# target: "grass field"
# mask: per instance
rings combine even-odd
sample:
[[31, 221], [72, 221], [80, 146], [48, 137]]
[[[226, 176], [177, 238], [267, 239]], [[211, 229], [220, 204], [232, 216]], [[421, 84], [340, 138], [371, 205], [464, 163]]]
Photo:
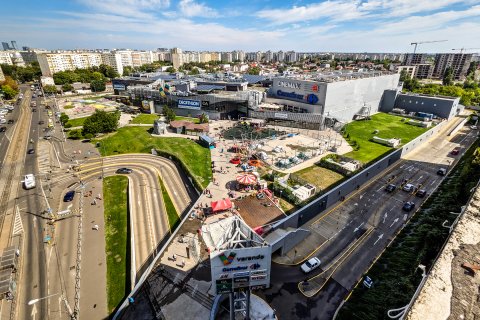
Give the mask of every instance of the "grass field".
[[66, 123], [72, 125], [72, 127], [78, 127], [83, 126], [83, 124], [88, 117], [81, 117], [83, 118], [69, 119], [70, 120]]
[[124, 127], [119, 128], [117, 132], [103, 139], [92, 141], [101, 143], [100, 151], [103, 156], [109, 155], [131, 153], [151, 153], [152, 148], [174, 155], [183, 163], [193, 178], [204, 188], [207, 186], [212, 176], [211, 167], [211, 161], [209, 149], [203, 147], [193, 141], [183, 138], [157, 137], [153, 137], [148, 133], [149, 127]]
[[66, 110], [68, 109], [72, 109], [75, 107], [72, 105], [67, 105], [62, 108]]
[[159, 176], [159, 182], [161, 187], [162, 193], [162, 195], [167, 213], [170, 229], [171, 233], [175, 230], [177, 226], [180, 222], [180, 218], [170, 197], [170, 196], [167, 191], [161, 178]]
[[198, 123], [201, 121], [197, 118], [187, 117], [180, 116], [176, 116], [175, 119], [176, 120], [184, 120], [189, 121], [194, 123]]
[[[347, 153], [345, 156], [367, 163], [386, 153], [392, 149], [392, 148], [370, 141], [369, 141], [373, 136], [377, 136], [381, 138], [400, 138], [402, 144], [406, 144], [429, 129], [409, 125], [401, 121], [402, 117], [383, 113], [379, 113], [372, 116], [371, 120], [359, 121], [355, 121], [346, 125], [346, 132], [349, 136], [349, 143], [355, 140], [360, 148], [358, 150]], [[373, 134], [374, 130], [379, 130], [378, 134]]]
[[127, 207], [127, 194], [128, 178], [121, 176], [105, 177], [103, 181], [104, 199], [105, 235], [107, 267], [107, 293], [108, 309], [111, 313], [125, 296], [128, 285], [127, 267], [129, 263], [127, 259], [127, 229], [128, 214]]
[[133, 124], [152, 124], [153, 126], [154, 121], [158, 119], [160, 117], [156, 114], [140, 114], [133, 118], [131, 122]]
[[340, 174], [329, 169], [314, 165], [314, 166], [306, 168], [294, 173], [294, 175], [298, 176], [302, 179], [316, 186], [321, 190], [325, 190], [330, 186], [340, 180], [344, 178], [344, 176]]

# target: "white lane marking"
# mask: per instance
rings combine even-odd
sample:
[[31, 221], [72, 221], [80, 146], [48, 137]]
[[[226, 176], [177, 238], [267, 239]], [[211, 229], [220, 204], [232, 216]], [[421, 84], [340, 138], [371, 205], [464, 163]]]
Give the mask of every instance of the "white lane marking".
[[374, 243], [375, 246], [377, 242], [381, 239], [382, 239], [384, 234], [382, 232], [381, 236], [380, 234], [378, 238]]
[[399, 218], [396, 218], [390, 226], [390, 229], [397, 221], [398, 223]]

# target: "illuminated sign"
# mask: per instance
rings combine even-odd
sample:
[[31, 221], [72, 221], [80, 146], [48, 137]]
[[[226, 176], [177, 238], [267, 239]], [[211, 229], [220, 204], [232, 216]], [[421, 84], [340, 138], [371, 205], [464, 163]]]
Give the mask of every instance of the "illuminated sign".
[[193, 100], [179, 99], [178, 102], [178, 108], [188, 109], [199, 110], [201, 109], [200, 102], [200, 101]]
[[291, 82], [287, 81], [279, 81], [278, 84], [278, 86], [285, 87], [285, 88], [300, 89], [301, 87], [300, 83]]

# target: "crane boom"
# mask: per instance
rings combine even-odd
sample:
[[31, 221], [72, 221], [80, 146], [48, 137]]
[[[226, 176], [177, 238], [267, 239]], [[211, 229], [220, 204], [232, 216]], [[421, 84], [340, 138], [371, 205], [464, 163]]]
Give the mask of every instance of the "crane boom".
[[451, 49], [454, 51], [460, 51], [461, 55], [465, 50], [473, 50], [480, 49], [480, 48], [461, 48], [459, 49]]
[[415, 54], [417, 49], [417, 47], [419, 44], [430, 43], [445, 42], [449, 40], [435, 40], [433, 41], [426, 41], [412, 42], [411, 45], [416, 45], [414, 46], [414, 50], [413, 54]]

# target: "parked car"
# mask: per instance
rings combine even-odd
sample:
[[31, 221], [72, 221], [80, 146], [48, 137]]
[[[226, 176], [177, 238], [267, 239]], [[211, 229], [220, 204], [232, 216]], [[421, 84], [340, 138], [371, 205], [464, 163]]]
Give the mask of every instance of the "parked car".
[[477, 130], [479, 128], [477, 126], [473, 125], [469, 127], [473, 130]]
[[445, 168], [441, 168], [437, 171], [437, 175], [444, 176], [446, 175], [447, 171]]
[[319, 267], [321, 263], [320, 259], [316, 257], [310, 259], [303, 264], [302, 263], [301, 269], [304, 273], [308, 273]]
[[42, 120], [41, 119], [38, 123], [39, 125], [43, 125], [45, 122]]
[[389, 193], [393, 192], [396, 188], [396, 185], [392, 184], [390, 184], [386, 186], [385, 191]]
[[8, 129], [6, 127], [0, 127], [0, 132], [4, 132]]
[[412, 184], [408, 184], [408, 183], [404, 185], [403, 190], [407, 192], [410, 192], [414, 190], [414, 186]]
[[14, 120], [13, 119], [9, 119], [7, 123], [9, 124], [13, 124], [14, 122]]
[[460, 152], [460, 147], [455, 147], [451, 152], [450, 151], [451, 155], [458, 155]]
[[29, 154], [34, 154], [35, 153], [35, 149], [30, 149], [26, 152]]
[[129, 174], [133, 172], [133, 170], [129, 168], [118, 168], [120, 169], [116, 170], [116, 173], [119, 174]]
[[72, 191], [68, 191], [64, 196], [63, 201], [66, 202], [70, 202], [74, 199], [75, 193], [75, 191], [71, 190]]
[[427, 193], [425, 189], [421, 189], [419, 190], [414, 194], [418, 197], [421, 198], [425, 197], [426, 193]]
[[415, 206], [416, 205], [412, 202], [407, 202], [403, 205], [402, 209], [407, 212], [409, 212], [413, 210]]

